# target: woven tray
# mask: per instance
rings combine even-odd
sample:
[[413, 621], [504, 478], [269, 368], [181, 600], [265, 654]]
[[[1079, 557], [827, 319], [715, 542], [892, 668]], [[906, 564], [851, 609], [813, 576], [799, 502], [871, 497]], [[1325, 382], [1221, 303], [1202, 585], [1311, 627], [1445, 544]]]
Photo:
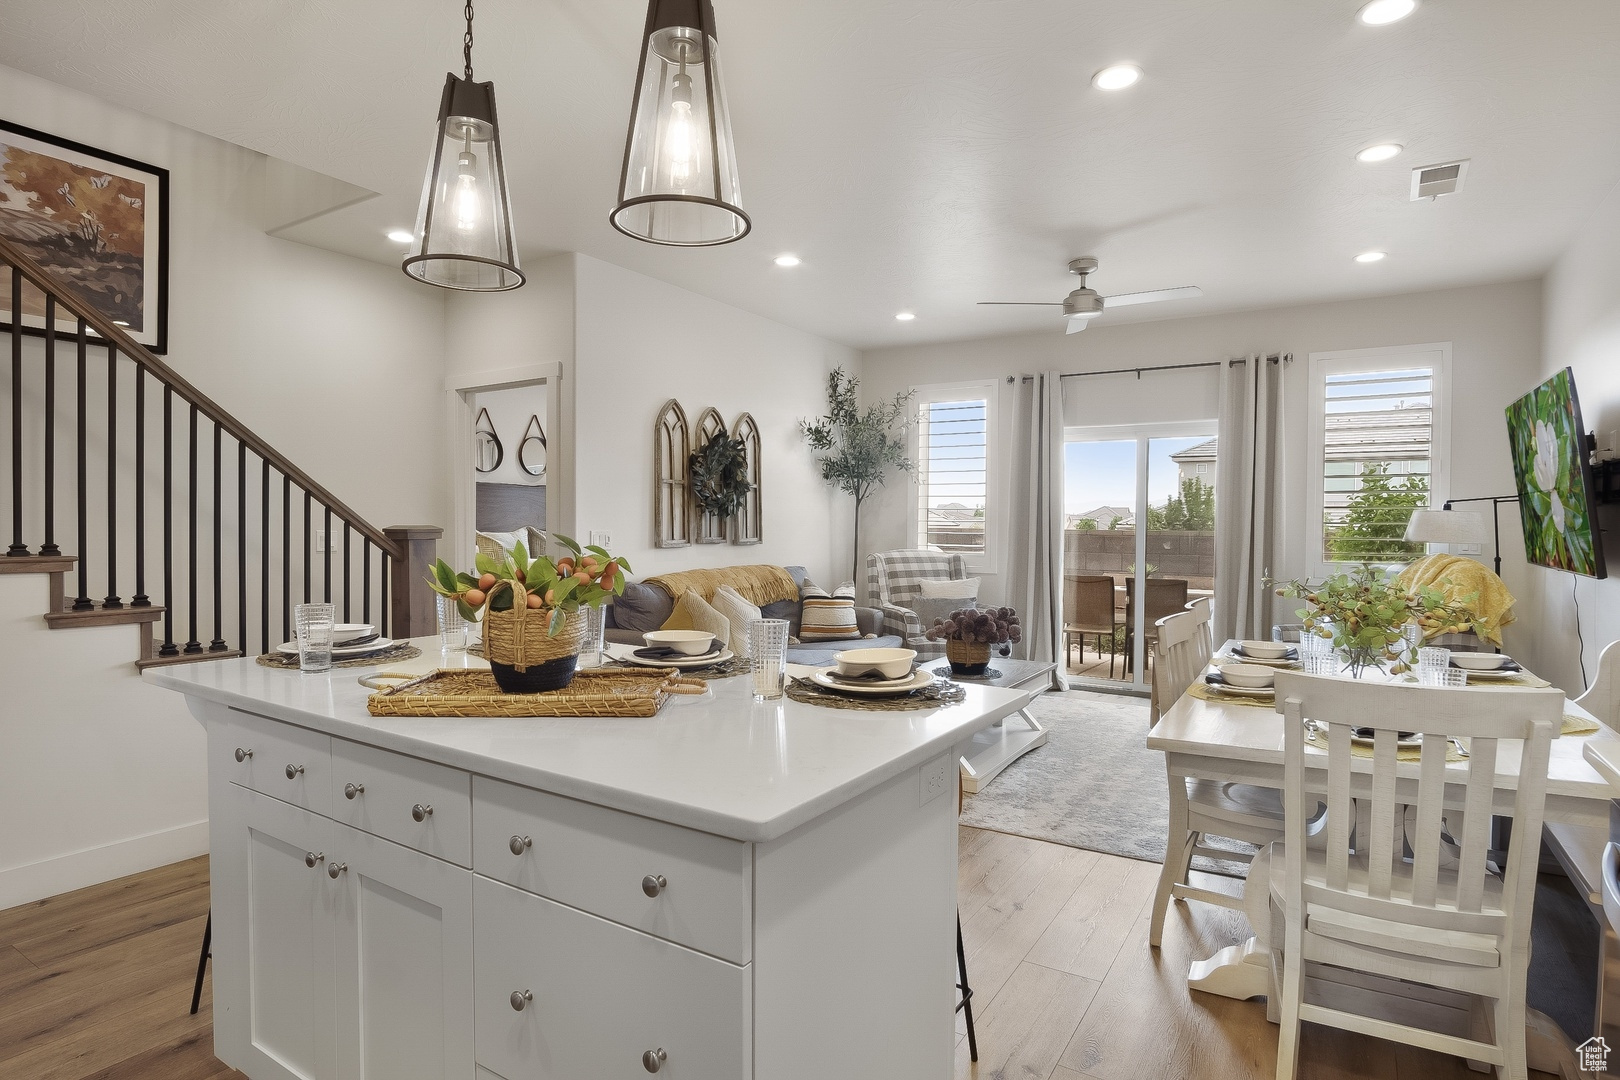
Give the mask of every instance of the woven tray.
[[[421, 650], [408, 642], [398, 642], [378, 652], [359, 657], [333, 660], [333, 668], [373, 666], [388, 662], [413, 659], [421, 655]], [[297, 655], [290, 656], [279, 653], [270, 653], [257, 656], [257, 663], [261, 666], [285, 670], [299, 670], [300, 664]]]
[[[375, 716], [502, 717], [653, 717], [672, 694], [698, 694], [707, 691], [704, 684], [663, 672], [647, 675], [619, 672], [589, 671], [577, 673], [568, 687], [560, 690], [529, 694], [508, 694], [501, 691], [488, 670], [440, 669], [418, 677], [384, 673], [359, 679], [362, 684], [379, 691], [368, 698], [368, 711]], [[395, 685], [382, 685], [393, 678], [409, 680]]]

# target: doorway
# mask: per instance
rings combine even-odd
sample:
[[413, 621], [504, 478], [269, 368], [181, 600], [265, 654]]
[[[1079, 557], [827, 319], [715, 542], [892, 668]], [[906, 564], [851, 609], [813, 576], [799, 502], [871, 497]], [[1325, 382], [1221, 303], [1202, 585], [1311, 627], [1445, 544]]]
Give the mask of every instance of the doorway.
[[562, 431], [559, 365], [537, 365], [529, 368], [466, 376], [449, 394], [454, 500], [453, 529], [441, 546], [441, 554], [454, 565], [471, 565], [479, 533], [509, 536], [533, 547], [526, 530], [548, 535], [554, 531], [568, 532], [571, 525], [567, 433]]

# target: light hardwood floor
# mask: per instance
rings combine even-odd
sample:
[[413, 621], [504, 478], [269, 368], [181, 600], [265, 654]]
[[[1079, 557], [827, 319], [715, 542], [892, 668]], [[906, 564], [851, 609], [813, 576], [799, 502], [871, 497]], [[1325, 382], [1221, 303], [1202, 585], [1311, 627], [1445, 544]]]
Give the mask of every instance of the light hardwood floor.
[[[981, 1059], [974, 1067], [959, 1033], [956, 1076], [992, 1080], [1258, 1080], [1274, 1075], [1276, 1028], [1265, 1022], [1263, 1002], [1237, 1002], [1190, 992], [1184, 983], [1188, 962], [1248, 936], [1242, 916], [1202, 905], [1177, 905], [1168, 922], [1162, 951], [1148, 949], [1145, 936], [1158, 866], [982, 830], [961, 829], [960, 902]], [[198, 1017], [186, 1014], [208, 900], [206, 859], [195, 859], [0, 913], [0, 1080], [241, 1080], [213, 1057], [208, 985]], [[1300, 1076], [1307, 1079], [1477, 1080], [1460, 1061], [1307, 1024]]]

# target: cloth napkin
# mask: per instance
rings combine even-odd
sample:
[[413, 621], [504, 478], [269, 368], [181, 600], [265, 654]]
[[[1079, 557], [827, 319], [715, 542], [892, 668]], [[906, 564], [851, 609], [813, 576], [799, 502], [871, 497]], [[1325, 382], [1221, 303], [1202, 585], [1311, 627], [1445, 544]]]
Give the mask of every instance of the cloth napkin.
[[694, 655], [683, 653], [671, 647], [647, 647], [634, 650], [633, 655], [641, 659], [654, 660], [700, 660], [719, 655], [720, 649], [716, 647], [704, 653]]

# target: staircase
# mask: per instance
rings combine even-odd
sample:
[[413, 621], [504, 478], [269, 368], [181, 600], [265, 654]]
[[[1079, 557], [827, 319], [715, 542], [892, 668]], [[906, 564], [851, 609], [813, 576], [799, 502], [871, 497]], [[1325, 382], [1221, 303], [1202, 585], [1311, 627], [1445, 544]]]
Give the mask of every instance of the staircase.
[[[373, 526], [32, 259], [24, 243], [0, 237], [0, 296], [9, 297], [10, 325], [0, 325], [0, 342], [10, 345], [10, 544], [0, 559], [0, 574], [48, 574], [49, 600], [44, 622], [52, 630], [125, 623], [140, 626], [139, 667], [213, 660], [269, 651], [292, 637], [292, 607], [301, 602], [331, 601], [341, 622], [372, 622], [394, 639], [435, 632], [432, 595], [422, 582], [440, 530], [431, 526]], [[123, 582], [134, 586], [128, 598], [119, 593]]]

